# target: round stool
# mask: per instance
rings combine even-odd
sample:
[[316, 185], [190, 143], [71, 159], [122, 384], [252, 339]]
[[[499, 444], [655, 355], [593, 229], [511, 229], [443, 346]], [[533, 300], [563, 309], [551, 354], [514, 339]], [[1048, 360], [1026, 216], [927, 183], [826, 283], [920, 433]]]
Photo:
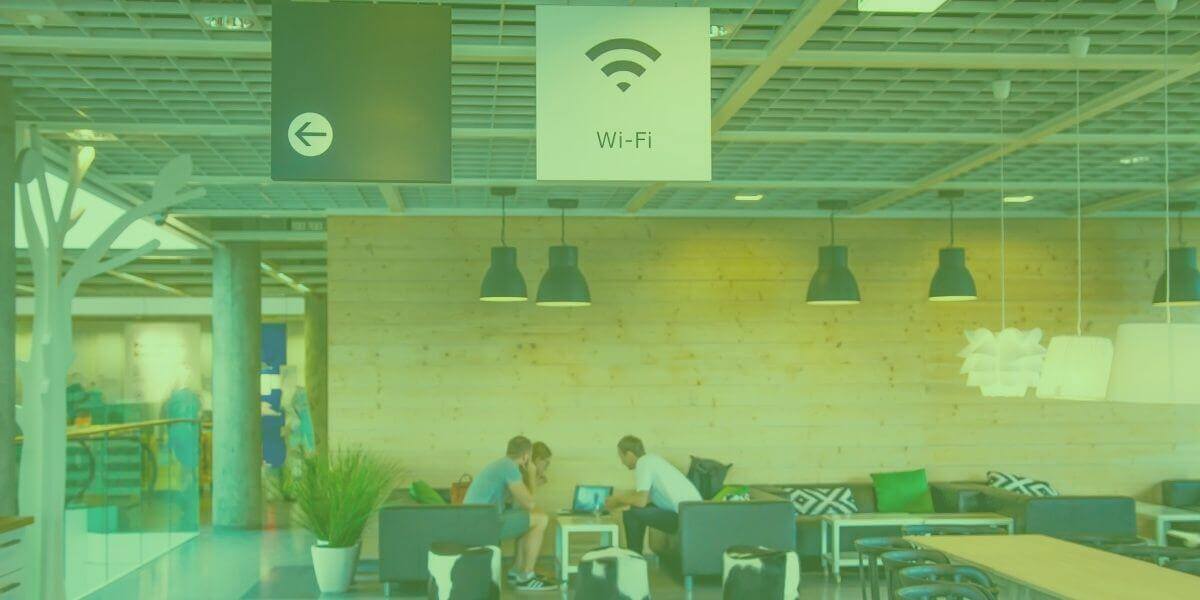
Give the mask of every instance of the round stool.
[[723, 555], [723, 596], [725, 600], [739, 600], [749, 598], [765, 600], [796, 600], [799, 595], [800, 573], [798, 556], [794, 551], [778, 550], [763, 547], [743, 546], [732, 546]]
[[500, 596], [501, 553], [497, 546], [468, 547], [460, 544], [433, 543], [428, 554], [429, 583], [428, 600], [498, 600]]
[[578, 567], [575, 600], [611, 600], [617, 598], [624, 600], [650, 600], [650, 591], [647, 566], [644, 556], [632, 551], [614, 547], [607, 547], [589, 551], [582, 556]]

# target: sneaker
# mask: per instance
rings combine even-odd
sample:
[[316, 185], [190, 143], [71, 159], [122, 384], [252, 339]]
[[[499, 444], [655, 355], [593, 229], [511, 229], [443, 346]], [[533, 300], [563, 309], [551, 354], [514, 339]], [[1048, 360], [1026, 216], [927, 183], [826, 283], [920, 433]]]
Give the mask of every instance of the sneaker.
[[552, 591], [558, 589], [558, 585], [547, 580], [539, 575], [535, 575], [524, 581], [519, 581], [514, 584], [514, 589], [518, 591]]
[[506, 575], [508, 583], [513, 584], [518, 583], [521, 579], [522, 574], [515, 571], [509, 570]]

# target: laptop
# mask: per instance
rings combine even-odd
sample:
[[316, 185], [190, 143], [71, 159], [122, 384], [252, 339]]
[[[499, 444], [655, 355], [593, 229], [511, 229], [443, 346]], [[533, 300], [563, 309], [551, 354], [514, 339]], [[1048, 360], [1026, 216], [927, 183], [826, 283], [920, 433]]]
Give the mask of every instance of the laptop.
[[605, 507], [605, 502], [613, 493], [613, 486], [591, 485], [577, 485], [575, 488], [571, 508], [562, 512], [562, 514], [590, 515], [609, 514]]

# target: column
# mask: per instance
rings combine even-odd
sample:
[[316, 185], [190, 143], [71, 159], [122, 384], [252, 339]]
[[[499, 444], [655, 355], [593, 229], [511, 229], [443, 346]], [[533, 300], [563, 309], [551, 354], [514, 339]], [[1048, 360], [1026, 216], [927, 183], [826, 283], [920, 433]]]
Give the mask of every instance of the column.
[[319, 451], [327, 450], [328, 394], [328, 345], [327, 300], [324, 295], [312, 293], [305, 297], [305, 383], [316, 445]]
[[17, 495], [18, 467], [15, 448], [12, 441], [16, 434], [15, 411], [16, 390], [15, 379], [15, 332], [16, 326], [15, 303], [15, 274], [16, 270], [14, 204], [16, 134], [12, 82], [7, 78], [0, 78], [0, 516], [13, 515], [17, 513]]
[[260, 397], [261, 331], [261, 291], [260, 250], [257, 243], [236, 242], [216, 246], [213, 259], [213, 526], [232, 528], [256, 528], [261, 525], [262, 497], [261, 482], [262, 442]]

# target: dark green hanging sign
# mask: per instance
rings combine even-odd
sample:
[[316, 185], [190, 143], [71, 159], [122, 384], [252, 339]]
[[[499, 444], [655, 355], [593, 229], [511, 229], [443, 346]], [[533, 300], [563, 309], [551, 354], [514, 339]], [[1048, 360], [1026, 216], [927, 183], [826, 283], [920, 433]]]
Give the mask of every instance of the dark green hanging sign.
[[385, 4], [303, 3], [276, 1], [272, 12], [272, 179], [280, 181], [375, 182], [418, 182], [449, 183], [451, 176], [450, 60], [451, 56], [450, 9], [446, 7]]

